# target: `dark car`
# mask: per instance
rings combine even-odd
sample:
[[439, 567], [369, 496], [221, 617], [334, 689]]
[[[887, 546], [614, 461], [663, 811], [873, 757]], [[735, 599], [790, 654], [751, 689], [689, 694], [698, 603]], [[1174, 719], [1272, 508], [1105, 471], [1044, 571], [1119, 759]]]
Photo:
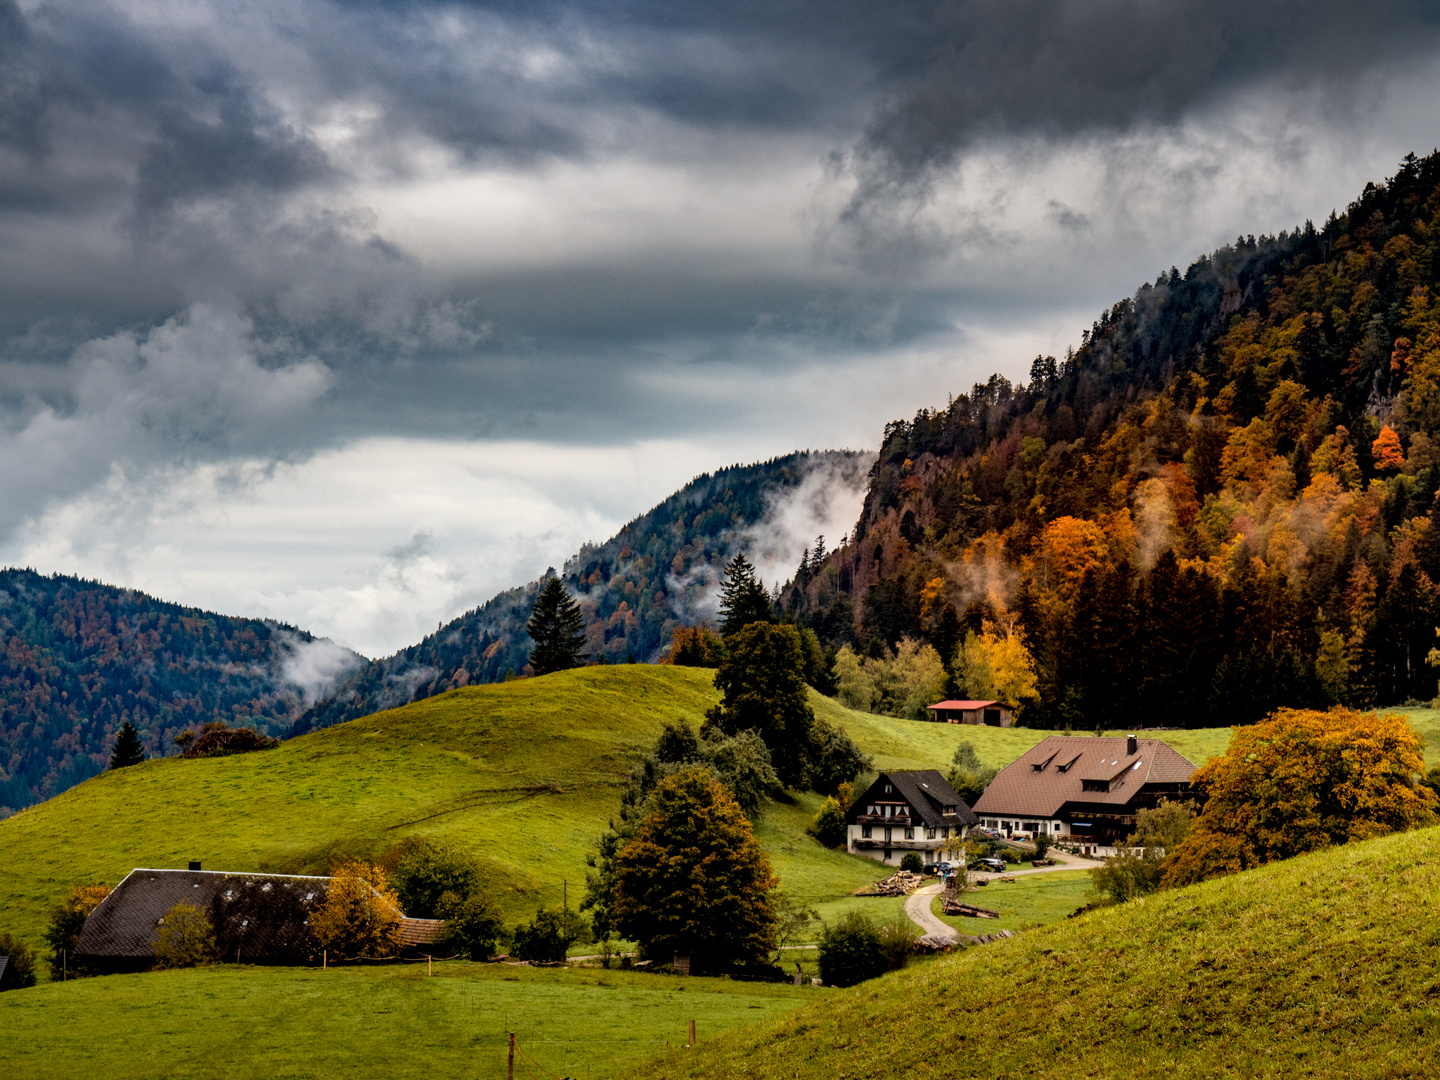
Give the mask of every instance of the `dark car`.
[[1002, 859], [995, 857], [983, 857], [972, 862], [969, 868], [973, 870], [984, 870], [997, 873], [1001, 873], [1005, 871], [1006, 865]]
[[926, 866], [927, 873], [935, 874], [942, 877], [952, 872], [953, 868], [952, 864], [947, 861], [939, 861]]
[[1002, 834], [995, 830], [982, 827], [971, 828], [969, 835], [975, 838], [989, 840], [1002, 840]]

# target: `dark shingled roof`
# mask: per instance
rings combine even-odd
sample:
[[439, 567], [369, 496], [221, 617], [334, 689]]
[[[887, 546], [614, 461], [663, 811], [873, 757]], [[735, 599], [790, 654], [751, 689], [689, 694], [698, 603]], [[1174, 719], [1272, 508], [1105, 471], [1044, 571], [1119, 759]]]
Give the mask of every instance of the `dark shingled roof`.
[[[918, 824], [933, 827], [975, 824], [978, 819], [940, 772], [933, 770], [882, 772], [872, 786], [862, 795], [854, 800], [847, 815], [850, 824], [854, 824], [857, 815], [864, 813], [865, 800], [893, 800], [896, 795], [902, 796], [914, 812]], [[887, 782], [893, 786], [895, 792], [889, 795], [884, 794], [884, 786]], [[948, 818], [943, 815], [946, 806], [953, 808], [953, 816]]]
[[[977, 801], [974, 811], [987, 816], [1002, 815], [1045, 818], [1057, 816], [1067, 803], [1128, 806], [1147, 784], [1186, 784], [1197, 767], [1161, 739], [1136, 738], [1136, 751], [1130, 754], [1125, 737], [1049, 736], [1000, 772]], [[1107, 783], [1110, 790], [1084, 790], [1083, 780]]]
[[[307, 926], [310, 913], [325, 899], [330, 877], [181, 870], [134, 869], [87, 918], [77, 946], [77, 955], [105, 959], [136, 967], [154, 962], [154, 944], [163, 918], [178, 903], [187, 903], [206, 913], [215, 931], [217, 948], [221, 957], [256, 962], [302, 962], [317, 957], [317, 948]], [[444, 920], [406, 918], [401, 913], [400, 942], [404, 948], [436, 944], [445, 939]]]
[[4, 988], [6, 977], [6, 972], [9, 965], [9, 957], [0, 957], [0, 989]]
[[255, 960], [305, 960], [313, 949], [307, 923], [310, 911], [324, 899], [328, 877], [179, 870], [135, 869], [88, 916], [78, 942], [77, 955], [131, 961], [154, 961], [154, 943], [163, 917], [178, 903], [190, 904], [209, 915], [222, 957]]

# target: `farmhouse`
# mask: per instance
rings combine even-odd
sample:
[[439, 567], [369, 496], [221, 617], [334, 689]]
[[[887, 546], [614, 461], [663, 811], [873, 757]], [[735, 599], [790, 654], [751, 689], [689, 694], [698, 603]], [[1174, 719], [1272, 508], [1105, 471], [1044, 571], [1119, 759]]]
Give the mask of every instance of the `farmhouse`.
[[937, 770], [882, 773], [866, 792], [855, 800], [847, 812], [847, 851], [880, 861], [897, 864], [907, 850], [918, 852], [927, 865], [943, 858], [942, 850], [948, 841], [963, 837], [968, 827], [976, 823], [975, 815]]
[[1159, 739], [1050, 736], [1009, 765], [997, 775], [973, 807], [981, 825], [1011, 836], [1032, 837], [1041, 833], [1069, 839], [1087, 853], [1101, 853], [1131, 834], [1138, 810], [1155, 807], [1162, 798], [1184, 798], [1190, 791], [1190, 779], [1197, 766]]
[[992, 700], [945, 700], [927, 707], [935, 721], [957, 724], [982, 725], [1000, 727], [1011, 727], [1013, 722], [1014, 705]]
[[[202, 871], [196, 863], [189, 870], [135, 869], [88, 915], [77, 944], [76, 957], [99, 971], [141, 971], [155, 964], [154, 946], [162, 921], [176, 904], [185, 903], [206, 912], [214, 932], [218, 953], [223, 959], [247, 963], [298, 964], [318, 959], [318, 949], [308, 929], [309, 915], [324, 901], [330, 877]], [[404, 918], [402, 913], [401, 940], [407, 946], [421, 946], [443, 939], [443, 921]]]

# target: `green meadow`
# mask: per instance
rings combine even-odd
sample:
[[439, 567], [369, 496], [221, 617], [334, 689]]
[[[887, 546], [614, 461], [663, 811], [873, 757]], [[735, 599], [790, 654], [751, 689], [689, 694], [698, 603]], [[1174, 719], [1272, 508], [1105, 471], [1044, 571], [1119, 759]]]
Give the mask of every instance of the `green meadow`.
[[181, 1079], [358, 1077], [417, 1078], [504, 1078], [510, 1032], [518, 1038], [516, 1077], [568, 1077], [583, 1080], [630, 1069], [642, 1058], [677, 1059], [687, 1054], [688, 1023], [694, 1020], [699, 1042], [776, 1016], [833, 991], [716, 979], [654, 976], [589, 968], [564, 970], [453, 962], [435, 965], [433, 978], [422, 965], [369, 968], [271, 968], [229, 965], [83, 980], [0, 994], [0, 1057], [7, 1080], [65, 1080], [103, 1075]]
[[804, 1008], [699, 1046], [688, 1058], [650, 1060], [633, 1073], [640, 1078], [723, 1077], [756, 1080], [830, 1080], [837, 1077], [1073, 1079], [1346, 1077], [1350, 1080], [1434, 1077], [1440, 1073], [1440, 827], [1337, 848], [1065, 920], [835, 993]]

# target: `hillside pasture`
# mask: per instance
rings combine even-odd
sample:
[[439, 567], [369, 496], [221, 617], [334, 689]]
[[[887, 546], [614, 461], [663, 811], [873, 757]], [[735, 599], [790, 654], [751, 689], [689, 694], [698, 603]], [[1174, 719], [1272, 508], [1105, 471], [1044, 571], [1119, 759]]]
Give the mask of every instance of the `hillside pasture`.
[[689, 1021], [695, 1020], [699, 1041], [773, 1017], [832, 991], [720, 979], [671, 977], [591, 968], [564, 970], [450, 962], [436, 965], [431, 978], [423, 964], [369, 968], [274, 968], [230, 965], [73, 981], [0, 994], [0, 1029], [5, 1032], [3, 1059], [7, 1080], [84, 1080], [96, 1076], [124, 1076], [133, 1080], [382, 1076], [390, 1080], [506, 1076], [507, 1033], [515, 1032], [520, 1048], [516, 1077], [564, 1076], [585, 1080], [627, 1070], [642, 1058], [674, 1060], [685, 1053]]
[[654, 1060], [636, 1071], [637, 1077], [827, 1080], [840, 1075], [945, 1078], [956, 1076], [1184, 1080], [1222, 1076], [1269, 1078], [1344, 1076], [1356, 1080], [1440, 1075], [1440, 986], [1436, 974], [1440, 935], [1435, 896], [1440, 895], [1440, 827], [1335, 848], [1066, 920], [843, 991], [776, 1020], [703, 1044], [682, 1063]]

